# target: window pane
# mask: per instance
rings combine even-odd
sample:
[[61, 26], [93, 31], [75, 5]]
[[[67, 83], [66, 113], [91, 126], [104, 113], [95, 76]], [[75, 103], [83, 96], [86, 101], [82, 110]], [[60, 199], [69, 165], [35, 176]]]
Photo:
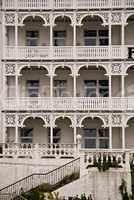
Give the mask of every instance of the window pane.
[[107, 89], [99, 89], [99, 96], [102, 97], [108, 97], [109, 95], [109, 90]]
[[105, 46], [109, 45], [109, 41], [108, 38], [100, 38], [99, 41], [99, 45], [101, 46]]
[[96, 38], [85, 38], [85, 46], [96, 46]]
[[109, 83], [108, 80], [99, 80], [99, 86], [108, 86]]
[[85, 148], [96, 148], [96, 139], [85, 139]]
[[97, 35], [97, 31], [95, 30], [87, 30], [85, 31], [84, 32], [84, 37], [96, 37]]
[[96, 137], [96, 129], [84, 129], [85, 137]]
[[88, 97], [96, 97], [97, 96], [96, 92], [96, 88], [85, 88], [85, 96]]
[[104, 148], [105, 149], [109, 148], [109, 140], [107, 139], [100, 139], [99, 144], [99, 148]]
[[108, 37], [108, 30], [99, 30], [99, 36], [103, 36]]
[[62, 38], [66, 37], [66, 31], [54, 31], [54, 37], [58, 37]]
[[57, 46], [65, 46], [65, 39], [63, 38], [58, 38], [54, 40], [54, 45]]
[[26, 37], [35, 38], [39, 37], [39, 32], [37, 31], [26, 31]]
[[27, 80], [26, 84], [27, 92], [29, 97], [38, 97], [39, 89], [39, 80]]
[[109, 137], [109, 129], [107, 128], [103, 129], [99, 129], [99, 137]]
[[84, 82], [87, 87], [93, 87], [97, 85], [97, 81], [95, 80], [85, 80]]

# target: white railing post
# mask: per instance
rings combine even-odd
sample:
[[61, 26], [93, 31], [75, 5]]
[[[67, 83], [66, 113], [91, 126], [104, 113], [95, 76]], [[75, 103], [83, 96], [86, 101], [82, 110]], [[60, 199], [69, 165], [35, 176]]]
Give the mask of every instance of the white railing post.
[[34, 148], [34, 153], [34, 159], [38, 159], [36, 160], [40, 159], [39, 153], [40, 149], [38, 149], [42, 147], [39, 147], [39, 144], [35, 144], [35, 146], [34, 147], [32, 146], [31, 148]]

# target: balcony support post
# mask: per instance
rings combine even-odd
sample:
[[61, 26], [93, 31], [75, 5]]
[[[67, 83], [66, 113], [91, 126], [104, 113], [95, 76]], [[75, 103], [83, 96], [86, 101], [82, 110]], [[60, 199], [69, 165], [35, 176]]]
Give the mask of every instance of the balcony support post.
[[[18, 100], [19, 100], [18, 87], [18, 75], [16, 73], [15, 80], [15, 90], [16, 104], [18, 110], [18, 104], [19, 106], [18, 102], [19, 104]], [[17, 67], [17, 62], [16, 64], [16, 69]]]
[[[52, 69], [49, 75], [50, 77], [50, 91], [51, 105], [51, 109], [53, 109], [53, 80], [54, 74], [53, 76], [53, 72]], [[54, 65], [51, 65], [51, 70], [53, 66]]]
[[3, 11], [2, 14], [2, 43], [3, 55], [2, 55], [4, 59], [6, 55], [5, 51], [6, 45], [6, 31], [5, 20], [4, 15], [5, 15]]
[[2, 136], [2, 143], [5, 144], [6, 142], [6, 128], [5, 115], [2, 116], [2, 120], [3, 124], [2, 122], [3, 126], [3, 127], [2, 131], [3, 129], [2, 133], [3, 131]]
[[125, 45], [124, 47], [125, 43], [125, 27], [124, 20], [125, 16], [124, 18], [124, 14], [122, 11], [122, 19], [121, 32], [121, 39], [122, 53], [122, 58], [126, 57], [125, 56]]
[[125, 150], [125, 126], [122, 126], [122, 149]]
[[125, 90], [124, 86], [125, 88], [125, 82], [124, 84], [125, 80], [124, 82], [125, 76], [123, 74], [121, 77], [121, 96], [124, 97], [125, 95], [125, 91], [124, 88]]
[[53, 16], [51, 11], [50, 16], [50, 57], [53, 58]]
[[18, 143], [18, 115], [16, 115], [16, 119], [15, 130], [15, 143]]
[[18, 15], [16, 11], [15, 13], [15, 47], [16, 49], [15, 54], [17, 59], [18, 57], [17, 53], [18, 55], [18, 48], [17, 50], [18, 46]]
[[76, 120], [76, 114], [74, 114], [74, 122], [73, 126], [74, 134], [74, 143], [76, 146], [77, 142], [77, 133]]
[[108, 49], [109, 53], [108, 55], [110, 60], [112, 53], [112, 47], [111, 49], [112, 41], [112, 36], [111, 38], [112, 32], [111, 19], [111, 11], [109, 14], [109, 32], [108, 30], [109, 36], [108, 34], [109, 38], [109, 45], [108, 43], [109, 47]]
[[76, 24], [76, 12], [74, 12], [74, 16], [73, 29], [73, 45], [74, 49], [73, 47], [74, 51], [73, 53], [75, 60], [76, 58], [76, 27], [77, 29]]
[[74, 87], [73, 92], [74, 93], [74, 97], [76, 97], [76, 78], [77, 78], [75, 74], [74, 74], [73, 78], [74, 84], [73, 83]]
[[110, 74], [109, 77], [109, 98], [111, 98], [112, 94], [112, 89], [110, 88], [112, 88], [111, 84], [112, 86], [112, 78]]
[[53, 114], [51, 114], [50, 119], [50, 143], [53, 144], [53, 125], [54, 121], [53, 123], [54, 118], [53, 120]]
[[112, 126], [110, 124], [109, 129], [109, 148], [112, 149]]

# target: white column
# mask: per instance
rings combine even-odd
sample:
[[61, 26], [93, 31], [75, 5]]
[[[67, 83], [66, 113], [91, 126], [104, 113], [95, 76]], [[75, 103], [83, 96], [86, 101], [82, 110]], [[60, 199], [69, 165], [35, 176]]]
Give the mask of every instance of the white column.
[[50, 97], [53, 98], [53, 74], [51, 74], [50, 77]]
[[18, 75], [16, 73], [15, 80], [15, 90], [16, 100], [17, 100], [19, 95], [18, 94]]
[[51, 11], [50, 16], [50, 53], [52, 59], [53, 57], [53, 15]]
[[112, 88], [111, 86], [112, 82], [112, 78], [110, 74], [109, 77], [109, 96], [111, 99], [112, 93]]
[[16, 113], [16, 118], [15, 131], [15, 143], [18, 143], [18, 138], [19, 140], [18, 135], [19, 137], [18, 132], [18, 115]]
[[[18, 86], [18, 75], [16, 73], [15, 78], [15, 97], [16, 107], [19, 108], [19, 99]], [[17, 64], [16, 65], [17, 67]]]
[[125, 128], [126, 127], [122, 126], [122, 148], [124, 151], [125, 147]]
[[121, 77], [121, 96], [124, 97], [125, 95], [125, 83], [124, 85], [125, 80], [124, 82], [125, 76], [123, 74]]
[[74, 52], [73, 50], [74, 54], [74, 58], [76, 58], [76, 13], [74, 13], [74, 18], [73, 31], [73, 42]]
[[112, 51], [111, 47], [112, 43], [112, 33], [111, 20], [111, 12], [109, 15], [109, 49], [108, 47], [109, 53], [109, 59], [111, 57]]
[[124, 44], [125, 46], [125, 30], [124, 17], [124, 10], [122, 13], [122, 19], [121, 32], [121, 38], [122, 52], [122, 57], [126, 56], [125, 55]]
[[74, 144], [77, 144], [77, 133], [76, 120], [76, 114], [74, 114], [74, 126], [73, 124], [74, 132]]
[[112, 149], [112, 126], [110, 124], [109, 129], [109, 148]]
[[111, 46], [112, 42], [112, 31], [111, 18], [111, 14], [110, 12], [109, 21], [109, 46]]
[[125, 44], [125, 27], [124, 23], [122, 23], [121, 28], [121, 45], [124, 46]]
[[74, 83], [73, 85], [74, 89], [73, 88], [74, 97], [76, 97], [76, 81], [77, 77], [74, 73], [73, 79]]
[[[3, 84], [2, 82], [3, 86], [3, 92], [2, 97], [3, 95], [4, 99], [7, 97], [7, 77], [3, 72]], [[5, 66], [4, 65], [4, 67], [5, 67]]]
[[2, 123], [3, 121], [2, 125], [3, 123], [3, 128], [2, 141], [3, 144], [6, 143], [6, 127], [5, 116], [6, 118], [5, 114], [6, 113], [2, 114]]
[[2, 57], [5, 58], [5, 54], [6, 55], [5, 53], [6, 41], [6, 32], [5, 19], [5, 15], [3, 11], [2, 13], [2, 49], [1, 54], [2, 52]]
[[77, 142], [77, 136], [76, 138], [77, 134], [77, 128], [78, 127], [74, 126], [74, 144], [78, 143]]
[[15, 42], [16, 54], [16, 58], [18, 58], [18, 54], [17, 56], [18, 52], [18, 15], [16, 11], [15, 16]]
[[54, 118], [53, 120], [53, 114], [51, 114], [50, 118], [51, 116], [50, 123], [51, 124], [50, 131], [50, 143], [53, 144], [53, 122]]

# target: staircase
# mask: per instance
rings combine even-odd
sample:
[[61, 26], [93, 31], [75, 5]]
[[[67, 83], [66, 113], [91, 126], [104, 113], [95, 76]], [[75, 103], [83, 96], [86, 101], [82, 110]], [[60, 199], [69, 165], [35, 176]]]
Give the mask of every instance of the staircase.
[[[59, 184], [63, 179], [72, 175], [73, 174], [74, 174], [73, 179], [70, 179], [70, 182], [71, 182], [79, 178], [80, 172], [80, 158], [77, 158], [70, 162], [51, 171], [44, 174], [36, 173], [26, 177], [4, 188], [0, 190], [0, 200], [10, 200], [20, 195], [22, 191], [26, 192], [30, 190], [39, 186], [44, 183], [47, 183], [53, 186], [55, 186]], [[65, 182], [65, 184], [69, 183], [69, 182]], [[63, 187], [63, 184], [62, 185]]]

